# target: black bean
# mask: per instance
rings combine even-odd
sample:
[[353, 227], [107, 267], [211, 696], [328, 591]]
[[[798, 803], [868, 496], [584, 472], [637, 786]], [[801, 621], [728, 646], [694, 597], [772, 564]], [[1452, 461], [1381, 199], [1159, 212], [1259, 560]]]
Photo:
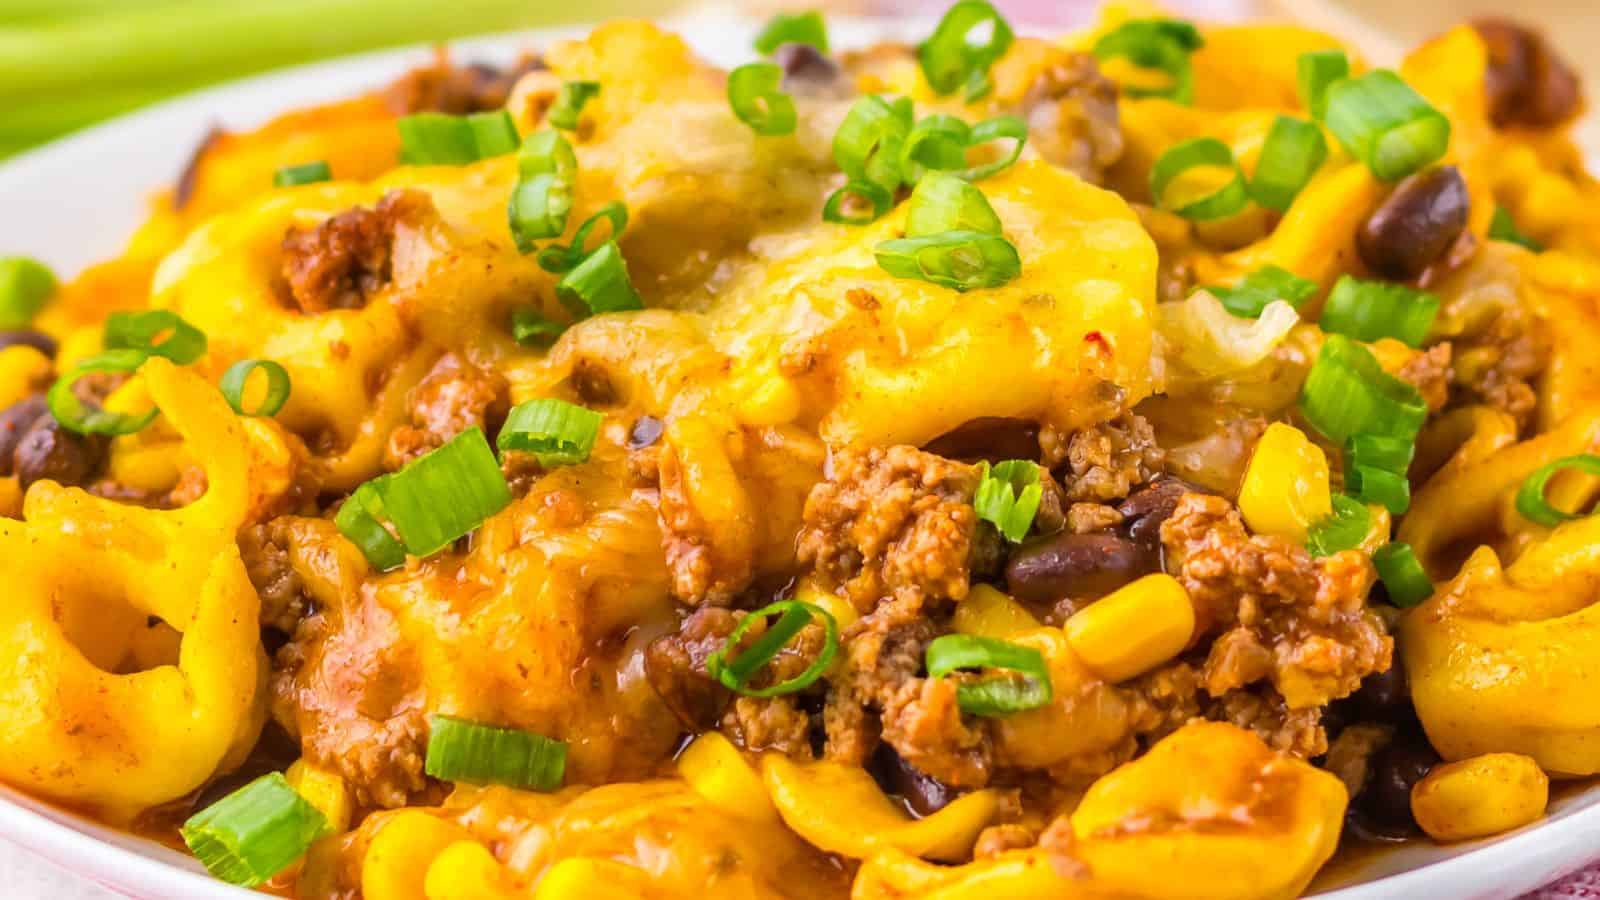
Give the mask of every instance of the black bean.
[[80, 435], [63, 428], [53, 417], [45, 416], [35, 420], [18, 442], [13, 453], [14, 470], [21, 486], [25, 488], [37, 480], [50, 479], [65, 485], [82, 486], [98, 472], [105, 460], [107, 441], [102, 437], [94, 435]]
[[16, 403], [0, 413], [0, 477], [10, 476], [14, 469], [14, 452], [22, 437], [35, 422], [47, 413], [48, 409], [44, 398], [40, 396], [33, 396]]
[[1408, 721], [1413, 713], [1407, 678], [1400, 656], [1396, 654], [1388, 670], [1367, 676], [1350, 700], [1355, 712], [1364, 719], [1385, 722]]
[[28, 346], [53, 359], [57, 351], [57, 342], [51, 336], [32, 329], [19, 329], [15, 330], [0, 330], [0, 350], [15, 346]]
[[1160, 544], [1160, 532], [1162, 524], [1172, 515], [1184, 494], [1189, 493], [1206, 493], [1202, 489], [1178, 477], [1163, 475], [1151, 481], [1144, 487], [1132, 493], [1118, 508], [1124, 519], [1123, 527], [1130, 538], [1141, 543], [1156, 545]]
[[1420, 734], [1402, 733], [1373, 757], [1372, 776], [1358, 798], [1360, 810], [1370, 822], [1378, 826], [1405, 827], [1414, 825], [1410, 804], [1411, 789], [1441, 758]]
[[773, 60], [783, 71], [782, 89], [788, 92], [806, 94], [830, 89], [838, 83], [841, 71], [834, 61], [809, 44], [799, 43], [784, 43], [774, 51]]
[[998, 417], [981, 417], [969, 421], [929, 442], [923, 450], [947, 458], [974, 462], [982, 459], [993, 463], [1011, 459], [1037, 460], [1040, 456], [1039, 425], [1025, 419]]
[[645, 415], [640, 417], [633, 423], [626, 446], [631, 450], [643, 449], [656, 443], [662, 435], [664, 425], [661, 420], [653, 416]]
[[1560, 58], [1539, 33], [1507, 20], [1490, 18], [1475, 20], [1472, 24], [1486, 46], [1488, 58], [1484, 81], [1491, 120], [1497, 128], [1518, 125], [1536, 128], [1549, 128], [1566, 121], [1580, 109], [1582, 100], [1579, 80], [1570, 66]]
[[1099, 598], [1138, 577], [1158, 570], [1159, 560], [1155, 549], [1116, 535], [1063, 533], [1024, 544], [1014, 553], [1006, 568], [1006, 581], [1009, 592], [1020, 600], [1052, 604], [1064, 598]]
[[1470, 202], [1465, 182], [1456, 166], [1443, 166], [1415, 174], [1401, 181], [1357, 231], [1357, 247], [1364, 262], [1377, 274], [1395, 280], [1417, 279], [1432, 263], [1442, 258], [1463, 232], [1467, 224]]
[[959, 796], [959, 791], [923, 773], [909, 764], [887, 743], [879, 745], [869, 764], [870, 771], [886, 793], [900, 797], [912, 813], [919, 817], [928, 816], [940, 810]]

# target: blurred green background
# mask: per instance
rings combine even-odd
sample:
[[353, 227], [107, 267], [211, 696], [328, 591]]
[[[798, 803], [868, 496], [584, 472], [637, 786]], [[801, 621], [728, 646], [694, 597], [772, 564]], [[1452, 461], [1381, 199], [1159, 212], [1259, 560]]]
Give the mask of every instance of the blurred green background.
[[547, 0], [0, 0], [0, 158], [133, 108], [213, 83], [277, 67], [372, 49], [500, 31], [625, 15], [661, 15], [683, 5], [679, 0], [583, 0], [582, 4]]

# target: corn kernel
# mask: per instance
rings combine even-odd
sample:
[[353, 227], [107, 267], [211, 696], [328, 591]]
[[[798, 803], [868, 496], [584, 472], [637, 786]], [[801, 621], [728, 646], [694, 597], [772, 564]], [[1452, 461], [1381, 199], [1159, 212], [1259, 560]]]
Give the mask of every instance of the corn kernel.
[[396, 813], [376, 831], [362, 862], [361, 883], [364, 900], [427, 900], [424, 890], [425, 878], [432, 863], [448, 846], [471, 838], [471, 834], [459, 825], [420, 811], [408, 810]]
[[1329, 486], [1329, 468], [1325, 454], [1295, 427], [1275, 422], [1262, 436], [1248, 465], [1239, 494], [1238, 506], [1246, 522], [1254, 532], [1304, 542], [1311, 525], [1331, 513], [1331, 494]]
[[322, 812], [337, 833], [349, 830], [351, 816], [351, 799], [347, 785], [341, 776], [309, 763], [303, 758], [293, 763], [285, 773], [286, 780], [305, 800]]
[[1195, 625], [1194, 609], [1186, 590], [1175, 578], [1164, 574], [1151, 574], [1131, 583], [1075, 613], [1064, 626], [1069, 645], [1087, 667], [1106, 681], [1116, 683], [1136, 676], [1167, 662], [1181, 652], [1191, 639]]
[[860, 618], [860, 614], [851, 603], [838, 595], [823, 588], [810, 578], [805, 578], [797, 585], [794, 595], [794, 599], [817, 606], [832, 615], [841, 631], [851, 625]]
[[52, 364], [50, 359], [34, 348], [26, 345], [14, 345], [0, 350], [0, 409], [4, 409], [32, 395], [50, 379]]
[[1498, 834], [1533, 822], [1543, 816], [1548, 800], [1548, 778], [1532, 757], [1514, 753], [1490, 753], [1435, 767], [1411, 789], [1411, 806], [1414, 818], [1428, 835], [1438, 841], [1456, 841]]
[[487, 848], [473, 840], [463, 840], [450, 845], [436, 857], [428, 869], [423, 888], [428, 900], [510, 900], [525, 895], [511, 884], [503, 867]]
[[993, 638], [1006, 639], [1020, 633], [1038, 628], [1041, 624], [1027, 609], [1008, 595], [988, 585], [978, 583], [970, 589], [966, 597], [957, 604], [953, 622], [954, 630], [959, 633]]
[[708, 732], [697, 738], [678, 758], [678, 771], [696, 792], [713, 805], [730, 814], [752, 820], [777, 823], [778, 814], [770, 799], [765, 785], [760, 776], [726, 737], [716, 732]]

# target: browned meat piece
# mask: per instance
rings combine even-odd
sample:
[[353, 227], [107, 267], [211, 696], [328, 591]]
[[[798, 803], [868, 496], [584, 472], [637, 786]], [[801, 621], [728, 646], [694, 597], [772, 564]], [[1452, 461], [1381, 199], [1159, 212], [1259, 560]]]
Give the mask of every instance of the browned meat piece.
[[276, 628], [286, 634], [292, 634], [299, 621], [310, 610], [311, 602], [305, 593], [303, 582], [292, 565], [289, 546], [294, 537], [281, 518], [270, 522], [249, 526], [240, 532], [238, 539], [239, 548], [249, 576], [261, 600], [260, 617], [262, 624]]
[[408, 395], [408, 405], [411, 424], [397, 428], [391, 434], [385, 454], [384, 466], [392, 471], [442, 445], [473, 426], [484, 429], [487, 434], [504, 419], [509, 407], [509, 386], [504, 377], [497, 372], [481, 369], [453, 354], [447, 354], [438, 361], [430, 372]]
[[1143, 417], [1127, 412], [1094, 426], [1077, 430], [1067, 439], [1047, 428], [1041, 436], [1047, 464], [1054, 470], [1064, 461], [1068, 470], [1060, 476], [1070, 501], [1108, 502], [1123, 499], [1136, 486], [1150, 480], [1161, 472], [1165, 454], [1157, 444], [1153, 430]]
[[977, 520], [971, 501], [978, 481], [974, 468], [907, 446], [844, 450], [834, 453], [830, 477], [813, 488], [804, 505], [804, 523], [798, 539], [798, 560], [814, 565], [818, 573], [840, 586], [857, 608], [867, 612], [882, 602], [892, 602], [913, 615], [928, 600], [959, 599], [967, 593]]
[[1452, 350], [1451, 381], [1462, 393], [1461, 400], [1467, 403], [1482, 402], [1511, 415], [1524, 430], [1531, 424], [1538, 398], [1531, 384], [1548, 364], [1550, 349], [1543, 325], [1526, 314], [1506, 313], [1500, 316], [1484, 335], [1467, 342], [1457, 342]]
[[421, 112], [439, 112], [456, 115], [496, 110], [505, 106], [517, 81], [528, 72], [545, 69], [543, 61], [538, 55], [525, 55], [514, 65], [505, 69], [476, 62], [458, 66], [452, 64], [442, 50], [432, 65], [412, 70], [391, 84], [384, 93], [390, 109], [398, 116]]
[[1327, 735], [1321, 724], [1322, 708], [1318, 707], [1292, 709], [1287, 706], [1282, 696], [1269, 688], [1259, 691], [1231, 691], [1206, 709], [1208, 718], [1227, 722], [1252, 731], [1276, 751], [1305, 759], [1322, 755], [1328, 751]]
[[1415, 386], [1420, 393], [1430, 412], [1437, 412], [1448, 402], [1452, 355], [1452, 345], [1447, 340], [1428, 348], [1404, 364], [1396, 373], [1397, 377]]
[[1202, 669], [1205, 689], [1211, 696], [1226, 699], [1230, 692], [1268, 679], [1293, 712], [1313, 708], [1356, 691], [1363, 677], [1390, 666], [1393, 644], [1380, 619], [1364, 605], [1373, 576], [1370, 564], [1359, 552], [1349, 551], [1314, 560], [1302, 547], [1277, 538], [1248, 535], [1236, 509], [1224, 498], [1188, 493], [1162, 528], [1168, 568], [1184, 583], [1196, 607], [1198, 635], [1218, 634]]
[[918, 679], [908, 680], [886, 700], [881, 713], [882, 739], [897, 751], [907, 764], [945, 784], [961, 788], [980, 787], [988, 783], [992, 764], [990, 738], [983, 720], [964, 717], [957, 703], [957, 682], [954, 678]]
[[1503, 19], [1486, 18], [1473, 21], [1473, 26], [1485, 42], [1489, 58], [1485, 84], [1491, 119], [1497, 127], [1517, 126], [1547, 128], [1561, 124], [1575, 115], [1582, 106], [1581, 85], [1574, 72], [1539, 33]]
[[1116, 85], [1100, 73], [1095, 59], [1089, 53], [1067, 53], [1040, 74], [1030, 87], [1023, 102], [1023, 114], [1029, 124], [1029, 142], [1047, 161], [1070, 170], [1091, 183], [1101, 183], [1106, 169], [1123, 156], [1124, 140], [1120, 128]]
[[432, 205], [426, 194], [416, 191], [391, 191], [372, 209], [357, 207], [334, 216], [312, 228], [292, 228], [283, 241], [282, 271], [294, 303], [307, 315], [338, 309], [359, 309], [378, 291], [385, 287], [391, 279], [392, 246], [397, 225], [413, 218]]
[[1363, 723], [1350, 726], [1342, 730], [1329, 746], [1324, 768], [1341, 779], [1351, 797], [1357, 796], [1366, 785], [1371, 775], [1374, 757], [1391, 740], [1394, 733], [1393, 726]]

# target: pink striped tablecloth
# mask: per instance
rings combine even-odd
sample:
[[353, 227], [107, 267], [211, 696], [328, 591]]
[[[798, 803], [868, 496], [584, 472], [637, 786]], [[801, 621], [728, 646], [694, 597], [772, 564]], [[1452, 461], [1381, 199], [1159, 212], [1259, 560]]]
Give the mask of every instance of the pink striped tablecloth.
[[1600, 863], [1525, 896], [1522, 900], [1600, 900]]

